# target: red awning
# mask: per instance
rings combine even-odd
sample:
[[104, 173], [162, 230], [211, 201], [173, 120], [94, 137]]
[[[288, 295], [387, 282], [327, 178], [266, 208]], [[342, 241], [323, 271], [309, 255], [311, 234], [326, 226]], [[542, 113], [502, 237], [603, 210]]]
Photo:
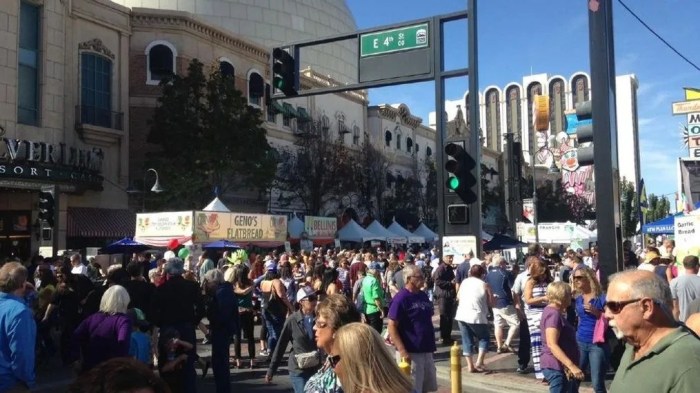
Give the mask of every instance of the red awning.
[[67, 211], [67, 237], [108, 238], [114, 238], [133, 237], [135, 232], [136, 216], [134, 212], [124, 209], [113, 209], [78, 207], [69, 207]]

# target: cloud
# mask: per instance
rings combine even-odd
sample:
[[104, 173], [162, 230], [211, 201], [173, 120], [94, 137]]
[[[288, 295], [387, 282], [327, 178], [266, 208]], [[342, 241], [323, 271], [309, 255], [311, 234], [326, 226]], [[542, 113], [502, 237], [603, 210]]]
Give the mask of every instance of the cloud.
[[616, 57], [616, 74], [625, 74], [630, 73], [634, 70], [638, 68], [637, 66], [637, 62], [639, 58], [639, 54], [628, 52]]
[[649, 118], [639, 118], [638, 121], [638, 127], [641, 128], [643, 128], [652, 125], [658, 119], [655, 117], [651, 117]]

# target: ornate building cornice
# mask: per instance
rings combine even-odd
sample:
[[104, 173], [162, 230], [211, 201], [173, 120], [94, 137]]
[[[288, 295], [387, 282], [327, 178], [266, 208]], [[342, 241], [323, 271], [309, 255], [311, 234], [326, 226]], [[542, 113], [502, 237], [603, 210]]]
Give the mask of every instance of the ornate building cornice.
[[422, 118], [412, 115], [407, 105], [401, 104], [397, 107], [390, 105], [386, 104], [378, 105], [380, 115], [385, 119], [393, 121], [399, 121], [413, 129], [417, 128], [422, 122]]
[[116, 55], [108, 48], [107, 48], [99, 38], [95, 38], [88, 41], [82, 42], [78, 44], [79, 50], [88, 50], [96, 52], [110, 58], [114, 60]]
[[[301, 86], [306, 89], [313, 88], [320, 88], [343, 85], [340, 82], [334, 79], [329, 76], [320, 74], [316, 72], [309, 67], [300, 72], [301, 76], [300, 81]], [[356, 91], [348, 91], [335, 94], [339, 94], [345, 98], [360, 104], [365, 105], [368, 103], [366, 90], [358, 90]]]
[[210, 41], [217, 42], [240, 50], [250, 55], [256, 60], [263, 62], [267, 64], [269, 60], [269, 50], [263, 47], [233, 36], [231, 32], [214, 27], [194, 17], [190, 14], [185, 12], [177, 11], [158, 12], [157, 10], [150, 10], [135, 8], [132, 9], [131, 20], [132, 28], [137, 29], [174, 29], [195, 34], [200, 36]]

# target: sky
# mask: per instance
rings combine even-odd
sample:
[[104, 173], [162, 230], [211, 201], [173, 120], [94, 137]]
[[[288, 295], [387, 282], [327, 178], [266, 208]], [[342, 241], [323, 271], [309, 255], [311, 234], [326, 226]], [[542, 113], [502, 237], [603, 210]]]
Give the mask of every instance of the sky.
[[[589, 57], [587, 0], [480, 0], [478, 4], [479, 91], [490, 85], [504, 86], [511, 81], [522, 82], [523, 76], [541, 73], [568, 77], [577, 71], [590, 72]], [[635, 74], [638, 81], [638, 113], [641, 171], [648, 194], [665, 195], [672, 199], [677, 187], [676, 163], [679, 156], [688, 156], [688, 149], [682, 143], [681, 127], [686, 123], [686, 115], [672, 116], [672, 103], [684, 100], [683, 87], [700, 87], [700, 72], [676, 54], [651, 33], [615, 0], [613, 18], [616, 71], [618, 75]], [[700, 54], [697, 43], [700, 38], [700, 24], [696, 21], [700, 12], [700, 0], [623, 0], [642, 20], [692, 62], [700, 67]], [[373, 28], [463, 10], [467, 8], [467, 0], [346, 0], [359, 29]], [[382, 103], [404, 103], [427, 124], [429, 112], [434, 111], [434, 86], [431, 82], [369, 90], [371, 106]], [[467, 67], [467, 53], [466, 21], [452, 23], [445, 28], [446, 70]], [[445, 95], [448, 100], [461, 99], [468, 86], [466, 77], [448, 81]]]

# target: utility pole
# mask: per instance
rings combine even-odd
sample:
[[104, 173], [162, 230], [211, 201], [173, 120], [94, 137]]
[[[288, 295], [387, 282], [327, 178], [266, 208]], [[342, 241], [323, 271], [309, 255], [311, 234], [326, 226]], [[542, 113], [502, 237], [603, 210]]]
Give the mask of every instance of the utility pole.
[[594, 153], [594, 167], [596, 206], [597, 233], [601, 274], [601, 284], [606, 288], [608, 276], [623, 269], [620, 207], [616, 112], [616, 93], [612, 5], [612, 1], [604, 0], [586, 0], [588, 7], [591, 84], [592, 92], [592, 116]]

